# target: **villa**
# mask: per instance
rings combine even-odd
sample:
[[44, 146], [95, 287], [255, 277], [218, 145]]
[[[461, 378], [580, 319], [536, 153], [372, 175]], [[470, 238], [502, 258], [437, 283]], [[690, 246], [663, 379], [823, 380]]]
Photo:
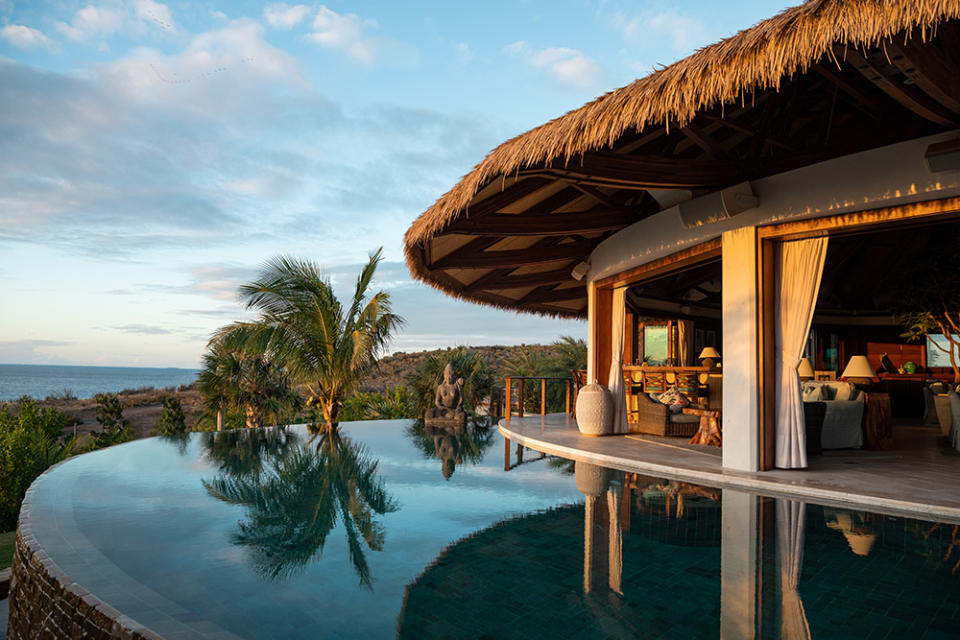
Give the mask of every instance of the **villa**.
[[[799, 5], [502, 144], [415, 221], [404, 237], [408, 267], [416, 277], [454, 297], [500, 308], [588, 321], [588, 382], [599, 381], [613, 391], [617, 438], [581, 438], [566, 415], [516, 419], [501, 422], [502, 434], [530, 447], [601, 463], [636, 464], [635, 471], [690, 472], [689, 480], [727, 481], [749, 475], [751, 482], [816, 483], [816, 474], [780, 471], [811, 467], [839, 477], [837, 494], [871, 494], [895, 508], [903, 496], [848, 473], [817, 456], [823, 448], [892, 449], [895, 423], [940, 422], [946, 436], [953, 421], [946, 392], [957, 382], [935, 344], [907, 341], [894, 313], [900, 301], [897, 286], [940, 238], [956, 237], [960, 196], [960, 3], [899, 0], [884, 2], [827, 0]], [[941, 504], [960, 514], [960, 492], [943, 486], [944, 473], [956, 473], [928, 438], [922, 446], [910, 440], [898, 466], [885, 468], [919, 481], [910, 491], [917, 507]], [[661, 436], [692, 436], [705, 418], [722, 423], [722, 455], [706, 466], [685, 447], [650, 447]], [[675, 384], [704, 409], [670, 416], [649, 397]], [[801, 398], [801, 379], [861, 378], [866, 390], [836, 382]], [[897, 428], [898, 449], [913, 431]]]

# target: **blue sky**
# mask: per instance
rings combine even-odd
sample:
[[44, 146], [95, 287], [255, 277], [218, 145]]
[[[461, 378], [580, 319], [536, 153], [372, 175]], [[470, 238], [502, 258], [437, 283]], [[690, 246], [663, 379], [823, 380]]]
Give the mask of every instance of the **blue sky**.
[[266, 259], [285, 252], [323, 263], [336, 283], [349, 284], [370, 250], [385, 247], [377, 284], [390, 290], [407, 323], [391, 350], [413, 350], [460, 344], [544, 343], [564, 334], [585, 335], [585, 324], [496, 311], [452, 300], [410, 279], [402, 258], [402, 234], [412, 221], [498, 143], [709, 44], [776, 13], [786, 5], [769, 1], [736, 3], [576, 1], [295, 3], [111, 1], [88, 3], [0, 1], [0, 275], [4, 303], [0, 321], [0, 362], [195, 367], [214, 328], [244, 316], [234, 292]]

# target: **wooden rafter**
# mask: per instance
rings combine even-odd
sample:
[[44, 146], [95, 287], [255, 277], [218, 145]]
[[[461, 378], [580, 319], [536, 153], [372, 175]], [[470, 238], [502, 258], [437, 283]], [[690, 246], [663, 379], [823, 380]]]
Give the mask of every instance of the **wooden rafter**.
[[578, 287], [558, 289], [551, 286], [543, 286], [533, 290], [518, 300], [518, 304], [536, 304], [558, 302], [582, 299], [587, 297], [586, 286]]
[[464, 291], [471, 292], [486, 288], [497, 289], [509, 289], [560, 283], [572, 279], [570, 266], [562, 268], [544, 272], [515, 275], [502, 275], [498, 277], [488, 278], [489, 274], [464, 287]]
[[691, 141], [702, 149], [706, 154], [709, 159], [718, 159], [726, 157], [726, 153], [723, 147], [711, 138], [710, 134], [695, 123], [691, 122], [686, 126], [681, 128], [682, 133]]
[[479, 219], [466, 219], [456, 223], [441, 234], [461, 234], [483, 236], [563, 236], [601, 231], [618, 230], [640, 218], [637, 214], [621, 210], [613, 212], [591, 210], [582, 212], [555, 214], [524, 215], [506, 214], [489, 214]]
[[555, 246], [493, 251], [466, 251], [458, 250], [436, 261], [430, 266], [434, 269], [465, 268], [489, 268], [516, 267], [547, 262], [566, 261], [586, 256], [600, 242], [601, 238], [587, 240], [581, 240]]
[[905, 84], [896, 77], [889, 77], [885, 75], [878, 69], [861, 53], [852, 49], [838, 49], [838, 55], [845, 55], [845, 60], [862, 75], [890, 97], [917, 115], [942, 126], [956, 126], [956, 118], [940, 104], [934, 101], [914, 86]]
[[915, 38], [903, 43], [895, 40], [884, 43], [885, 48], [893, 64], [922, 91], [938, 103], [955, 113], [960, 113], [960, 85], [957, 68], [933, 45], [925, 46], [919, 45]]
[[840, 71], [829, 67], [821, 62], [812, 66], [811, 69], [851, 97], [857, 105], [861, 106], [875, 117], [880, 113], [882, 113], [883, 109], [878, 101], [843, 78]]
[[735, 163], [720, 161], [696, 161], [668, 156], [628, 155], [605, 152], [594, 152], [584, 154], [567, 162], [556, 161], [544, 168], [523, 170], [518, 173], [522, 175], [536, 176], [543, 175], [558, 177], [582, 184], [638, 189], [653, 188], [678, 189], [709, 188], [723, 187], [743, 180], [743, 171]]

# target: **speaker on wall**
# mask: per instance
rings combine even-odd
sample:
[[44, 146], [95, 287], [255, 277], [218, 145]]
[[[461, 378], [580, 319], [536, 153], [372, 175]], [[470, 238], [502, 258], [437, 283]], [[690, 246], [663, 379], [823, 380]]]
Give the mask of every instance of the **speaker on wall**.
[[723, 220], [758, 206], [758, 199], [754, 194], [749, 182], [744, 182], [709, 194], [683, 202], [678, 205], [680, 216], [683, 223], [687, 228], [702, 226]]

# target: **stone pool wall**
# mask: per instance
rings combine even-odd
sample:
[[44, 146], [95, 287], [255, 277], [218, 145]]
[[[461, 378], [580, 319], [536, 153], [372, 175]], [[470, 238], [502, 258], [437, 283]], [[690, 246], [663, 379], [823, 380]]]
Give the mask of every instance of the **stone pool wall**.
[[9, 640], [33, 640], [37, 638], [56, 640], [87, 639], [162, 640], [160, 637], [113, 609], [68, 578], [43, 551], [29, 533], [18, 530], [13, 563], [13, 577], [10, 594], [10, 607], [7, 633]]

